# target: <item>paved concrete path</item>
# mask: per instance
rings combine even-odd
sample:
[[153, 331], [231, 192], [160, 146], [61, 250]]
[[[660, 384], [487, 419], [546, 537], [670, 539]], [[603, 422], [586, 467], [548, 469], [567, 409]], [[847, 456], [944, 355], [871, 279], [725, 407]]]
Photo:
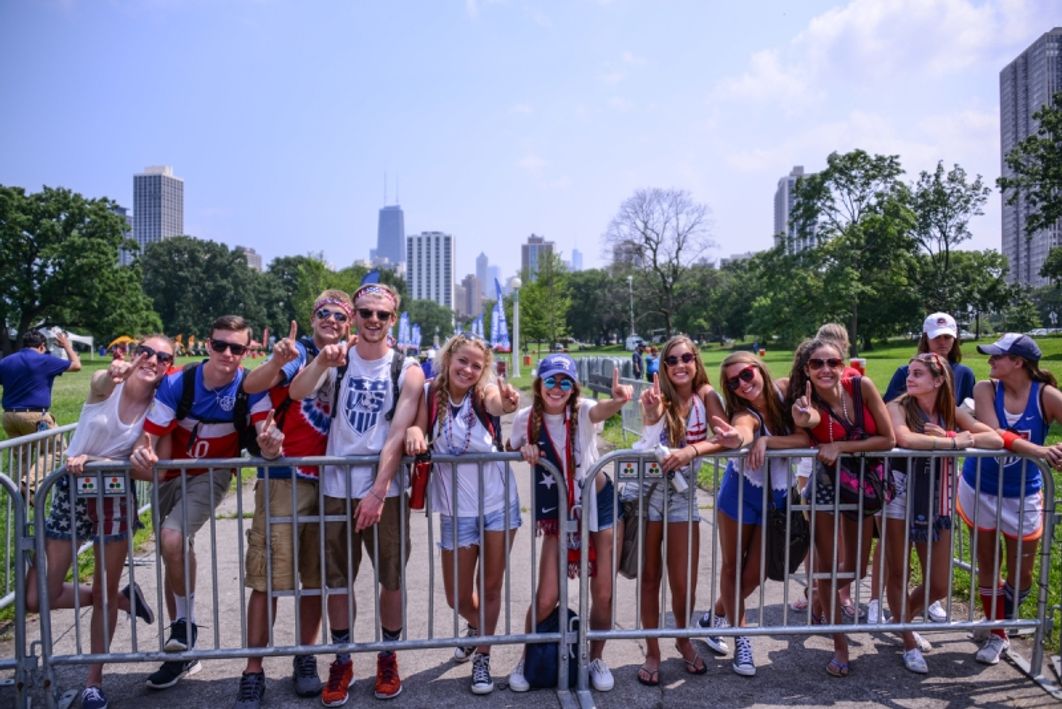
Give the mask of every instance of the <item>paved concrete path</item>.
[[[756, 678], [740, 677], [730, 670], [730, 658], [716, 658], [702, 641], [695, 641], [710, 670], [703, 676], [688, 675], [670, 639], [661, 640], [664, 655], [658, 688], [643, 687], [634, 679], [644, 654], [644, 642], [632, 640], [610, 641], [604, 654], [617, 680], [613, 692], [592, 694], [598, 707], [773, 706], [888, 706], [892, 707], [1057, 706], [1057, 702], [1006, 661], [990, 668], [974, 662], [975, 645], [963, 632], [926, 633], [935, 649], [926, 657], [932, 673], [921, 677], [903, 669], [899, 639], [889, 634], [852, 634], [852, 676], [835, 680], [823, 671], [833, 652], [830, 638], [822, 635], [754, 638]], [[517, 694], [506, 688], [506, 676], [519, 657], [520, 647], [503, 645], [494, 649], [492, 664], [497, 690], [483, 698], [469, 693], [470, 664], [454, 665], [449, 648], [399, 653], [404, 690], [388, 707], [539, 707], [557, 705], [556, 695], [546, 690]], [[143, 684], [158, 662], [108, 665], [104, 686], [113, 708], [162, 709], [230, 706], [234, 700], [243, 660], [203, 660], [203, 671], [168, 690], [154, 692]], [[218, 554], [216, 590], [207, 563], [201, 563], [197, 604], [201, 646], [238, 647], [241, 638], [237, 507], [235, 493], [223, 503], [217, 527]], [[427, 637], [430, 625], [437, 636], [450, 636], [453, 621], [442, 591], [438, 551], [427, 547], [427, 521], [421, 513], [412, 517], [413, 554], [407, 569], [410, 637]], [[513, 551], [510, 627], [518, 633], [531, 595], [530, 524], [527, 465], [514, 466], [521, 488], [524, 522]], [[291, 660], [286, 658], [266, 658], [266, 707], [321, 706], [317, 700], [297, 699], [290, 686]], [[712, 508], [710, 496], [702, 492], [702, 542], [701, 583], [697, 595], [697, 613], [708, 605]], [[376, 705], [372, 696], [373, 656], [355, 655], [355, 681], [350, 706]], [[372, 617], [371, 575], [362, 574], [356, 589], [362, 620], [356, 627], [356, 640], [367, 640]], [[634, 581], [619, 579], [616, 591], [617, 617], [621, 627], [634, 627]], [[156, 610], [154, 547], [140, 552], [136, 577]], [[72, 611], [55, 613], [58, 651], [68, 653], [76, 646]], [[292, 600], [281, 598], [276, 626], [277, 643], [287, 643], [293, 634]], [[765, 590], [764, 613], [777, 619], [783, 606], [781, 584], [771, 582]], [[84, 668], [66, 666], [57, 672], [61, 688], [81, 690]], [[139, 646], [157, 648], [160, 642], [158, 621], [155, 626], [137, 625]], [[116, 649], [130, 648], [130, 626], [123, 616], [115, 637]], [[428, 621], [429, 570], [435, 569], [434, 624]], [[10, 689], [0, 687], [0, 707], [12, 704]], [[83, 609], [80, 625], [87, 647], [88, 611]], [[220, 612], [216, 626], [210, 609], [215, 591]], [[252, 504], [251, 485], [246, 487], [243, 505], [249, 514]], [[209, 548], [205, 529], [196, 540], [201, 551]], [[328, 656], [319, 657], [321, 676], [327, 676]], [[1017, 640], [1014, 645], [1028, 658], [1027, 641]], [[29, 636], [37, 637], [35, 616], [29, 621]], [[758, 594], [750, 598], [751, 614], [757, 613]], [[33, 706], [43, 706], [43, 696], [37, 692]], [[794, 581], [789, 594], [802, 592]], [[573, 584], [571, 606], [578, 607]], [[504, 614], [498, 631], [505, 631]], [[10, 652], [9, 642], [0, 652]]]

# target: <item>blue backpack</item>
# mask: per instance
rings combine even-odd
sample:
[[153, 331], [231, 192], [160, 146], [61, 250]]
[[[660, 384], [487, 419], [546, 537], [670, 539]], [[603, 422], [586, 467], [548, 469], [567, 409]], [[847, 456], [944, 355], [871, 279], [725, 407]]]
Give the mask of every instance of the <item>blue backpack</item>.
[[[531, 688], [556, 688], [558, 683], [558, 663], [559, 643], [555, 642], [531, 643], [526, 645], [524, 675]], [[568, 688], [574, 688], [577, 680], [578, 664], [578, 654], [576, 642], [566, 643], [569, 664], [568, 677]], [[535, 629], [536, 633], [556, 633], [560, 631], [559, 618], [560, 607], [557, 607], [544, 619], [537, 624]], [[571, 632], [576, 633], [579, 629], [579, 617], [570, 609], [566, 609], [567, 625]]]

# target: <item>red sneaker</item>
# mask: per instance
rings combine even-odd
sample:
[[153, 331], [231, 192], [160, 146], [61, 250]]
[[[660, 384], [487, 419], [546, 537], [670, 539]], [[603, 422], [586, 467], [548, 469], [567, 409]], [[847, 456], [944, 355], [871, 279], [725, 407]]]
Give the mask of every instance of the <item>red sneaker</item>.
[[327, 682], [321, 692], [320, 696], [322, 704], [327, 707], [336, 707], [345, 705], [349, 696], [349, 688], [354, 682], [352, 659], [342, 663], [338, 658], [330, 665], [329, 676]]
[[398, 671], [397, 658], [396, 653], [379, 653], [377, 659], [377, 667], [375, 687], [375, 698], [380, 699], [390, 699], [398, 696], [402, 690], [402, 686]]

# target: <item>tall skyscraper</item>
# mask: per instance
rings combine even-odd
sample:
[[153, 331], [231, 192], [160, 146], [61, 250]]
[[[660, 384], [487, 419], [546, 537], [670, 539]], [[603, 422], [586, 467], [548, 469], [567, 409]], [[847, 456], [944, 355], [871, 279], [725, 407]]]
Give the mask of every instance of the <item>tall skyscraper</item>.
[[134, 175], [133, 235], [139, 246], [142, 253], [148, 245], [166, 238], [183, 234], [183, 179], [174, 176], [170, 166], [149, 166], [142, 173]]
[[262, 272], [263, 268], [263, 263], [262, 256], [256, 252], [255, 248], [242, 246], [237, 246], [236, 248], [241, 249], [248, 266], [251, 269], [258, 272]]
[[494, 284], [496, 279], [501, 286], [504, 293], [508, 293], [508, 286], [501, 278], [500, 267], [495, 265], [490, 265], [487, 269], [487, 285], [484, 286], [485, 297], [493, 299], [496, 298], [496, 294]]
[[459, 296], [455, 310], [459, 316], [468, 317], [474, 317], [483, 313], [483, 299], [478, 278], [473, 274], [469, 274], [464, 277], [458, 289]]
[[417, 300], [429, 300], [451, 309], [455, 308], [455, 243], [452, 235], [439, 232], [423, 232], [406, 238], [406, 282], [411, 298]]
[[527, 274], [530, 281], [534, 281], [540, 267], [554, 252], [554, 242], [546, 241], [544, 237], [531, 234], [526, 243], [521, 246], [521, 272]]
[[783, 246], [792, 254], [818, 245], [814, 236], [806, 238], [798, 238], [797, 230], [789, 223], [796, 205], [796, 183], [800, 178], [811, 176], [805, 174], [803, 166], [794, 166], [790, 174], [779, 179], [774, 199], [774, 237], [776, 246]]
[[570, 270], [573, 272], [577, 272], [583, 269], [583, 253], [578, 249], [573, 248], [571, 254]]
[[[1039, 127], [1031, 116], [1048, 103], [1055, 92], [1062, 91], [1062, 27], [1056, 27], [1040, 37], [1027, 49], [1000, 72], [1001, 173], [1005, 177], [1013, 176], [1004, 159], [1023, 139], [1035, 133]], [[1027, 233], [1025, 227], [1029, 206], [1020, 192], [1016, 203], [1007, 205], [1007, 197], [1003, 195], [1002, 216], [1002, 251], [1009, 263], [1008, 282], [1034, 287], [1046, 285], [1048, 280], [1040, 276], [1039, 272], [1051, 248], [1062, 245], [1062, 220], [1049, 228], [1032, 234]]]
[[485, 298], [489, 297], [493, 290], [493, 281], [488, 282], [488, 273], [489, 263], [486, 254], [482, 252], [476, 257], [476, 276], [480, 290], [480, 295]]
[[374, 264], [393, 268], [397, 268], [405, 262], [405, 255], [406, 240], [404, 226], [404, 212], [398, 204], [383, 207], [379, 210], [377, 247], [371, 251], [371, 259]]

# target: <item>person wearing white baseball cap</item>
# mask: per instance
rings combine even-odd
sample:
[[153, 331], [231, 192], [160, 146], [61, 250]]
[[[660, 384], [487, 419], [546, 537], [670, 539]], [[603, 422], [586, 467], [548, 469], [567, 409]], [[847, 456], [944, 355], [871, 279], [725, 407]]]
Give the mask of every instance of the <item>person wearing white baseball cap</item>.
[[[946, 358], [951, 367], [956, 400], [959, 404], [972, 397], [976, 378], [972, 370], [968, 367], [961, 364], [962, 356], [956, 321], [950, 314], [942, 312], [937, 312], [926, 316], [923, 325], [923, 331], [918, 344], [917, 353], [935, 352]], [[887, 403], [905, 393], [909, 366], [905, 364], [896, 370], [885, 392], [883, 399]]]
[[[989, 356], [990, 380], [978, 382], [974, 393], [976, 418], [1001, 434], [1005, 448], [1017, 454], [1008, 458], [966, 458], [958, 488], [957, 512], [977, 536], [973, 544], [978, 556], [978, 585], [986, 620], [1017, 618], [1021, 603], [1031, 591], [1033, 565], [1043, 530], [1043, 482], [1041, 470], [1030, 458], [1044, 458], [1055, 470], [1062, 470], [1062, 444], [1044, 445], [1051, 423], [1062, 421], [1062, 394], [1052, 373], [1039, 369], [1041, 350], [1032, 338], [1018, 333], [1008, 333], [991, 345], [978, 346], [978, 351]], [[1001, 652], [1010, 646], [1005, 629], [993, 629], [976, 656], [978, 662], [997, 665]], [[1005, 557], [998, 556], [999, 534], [1005, 545]]]

